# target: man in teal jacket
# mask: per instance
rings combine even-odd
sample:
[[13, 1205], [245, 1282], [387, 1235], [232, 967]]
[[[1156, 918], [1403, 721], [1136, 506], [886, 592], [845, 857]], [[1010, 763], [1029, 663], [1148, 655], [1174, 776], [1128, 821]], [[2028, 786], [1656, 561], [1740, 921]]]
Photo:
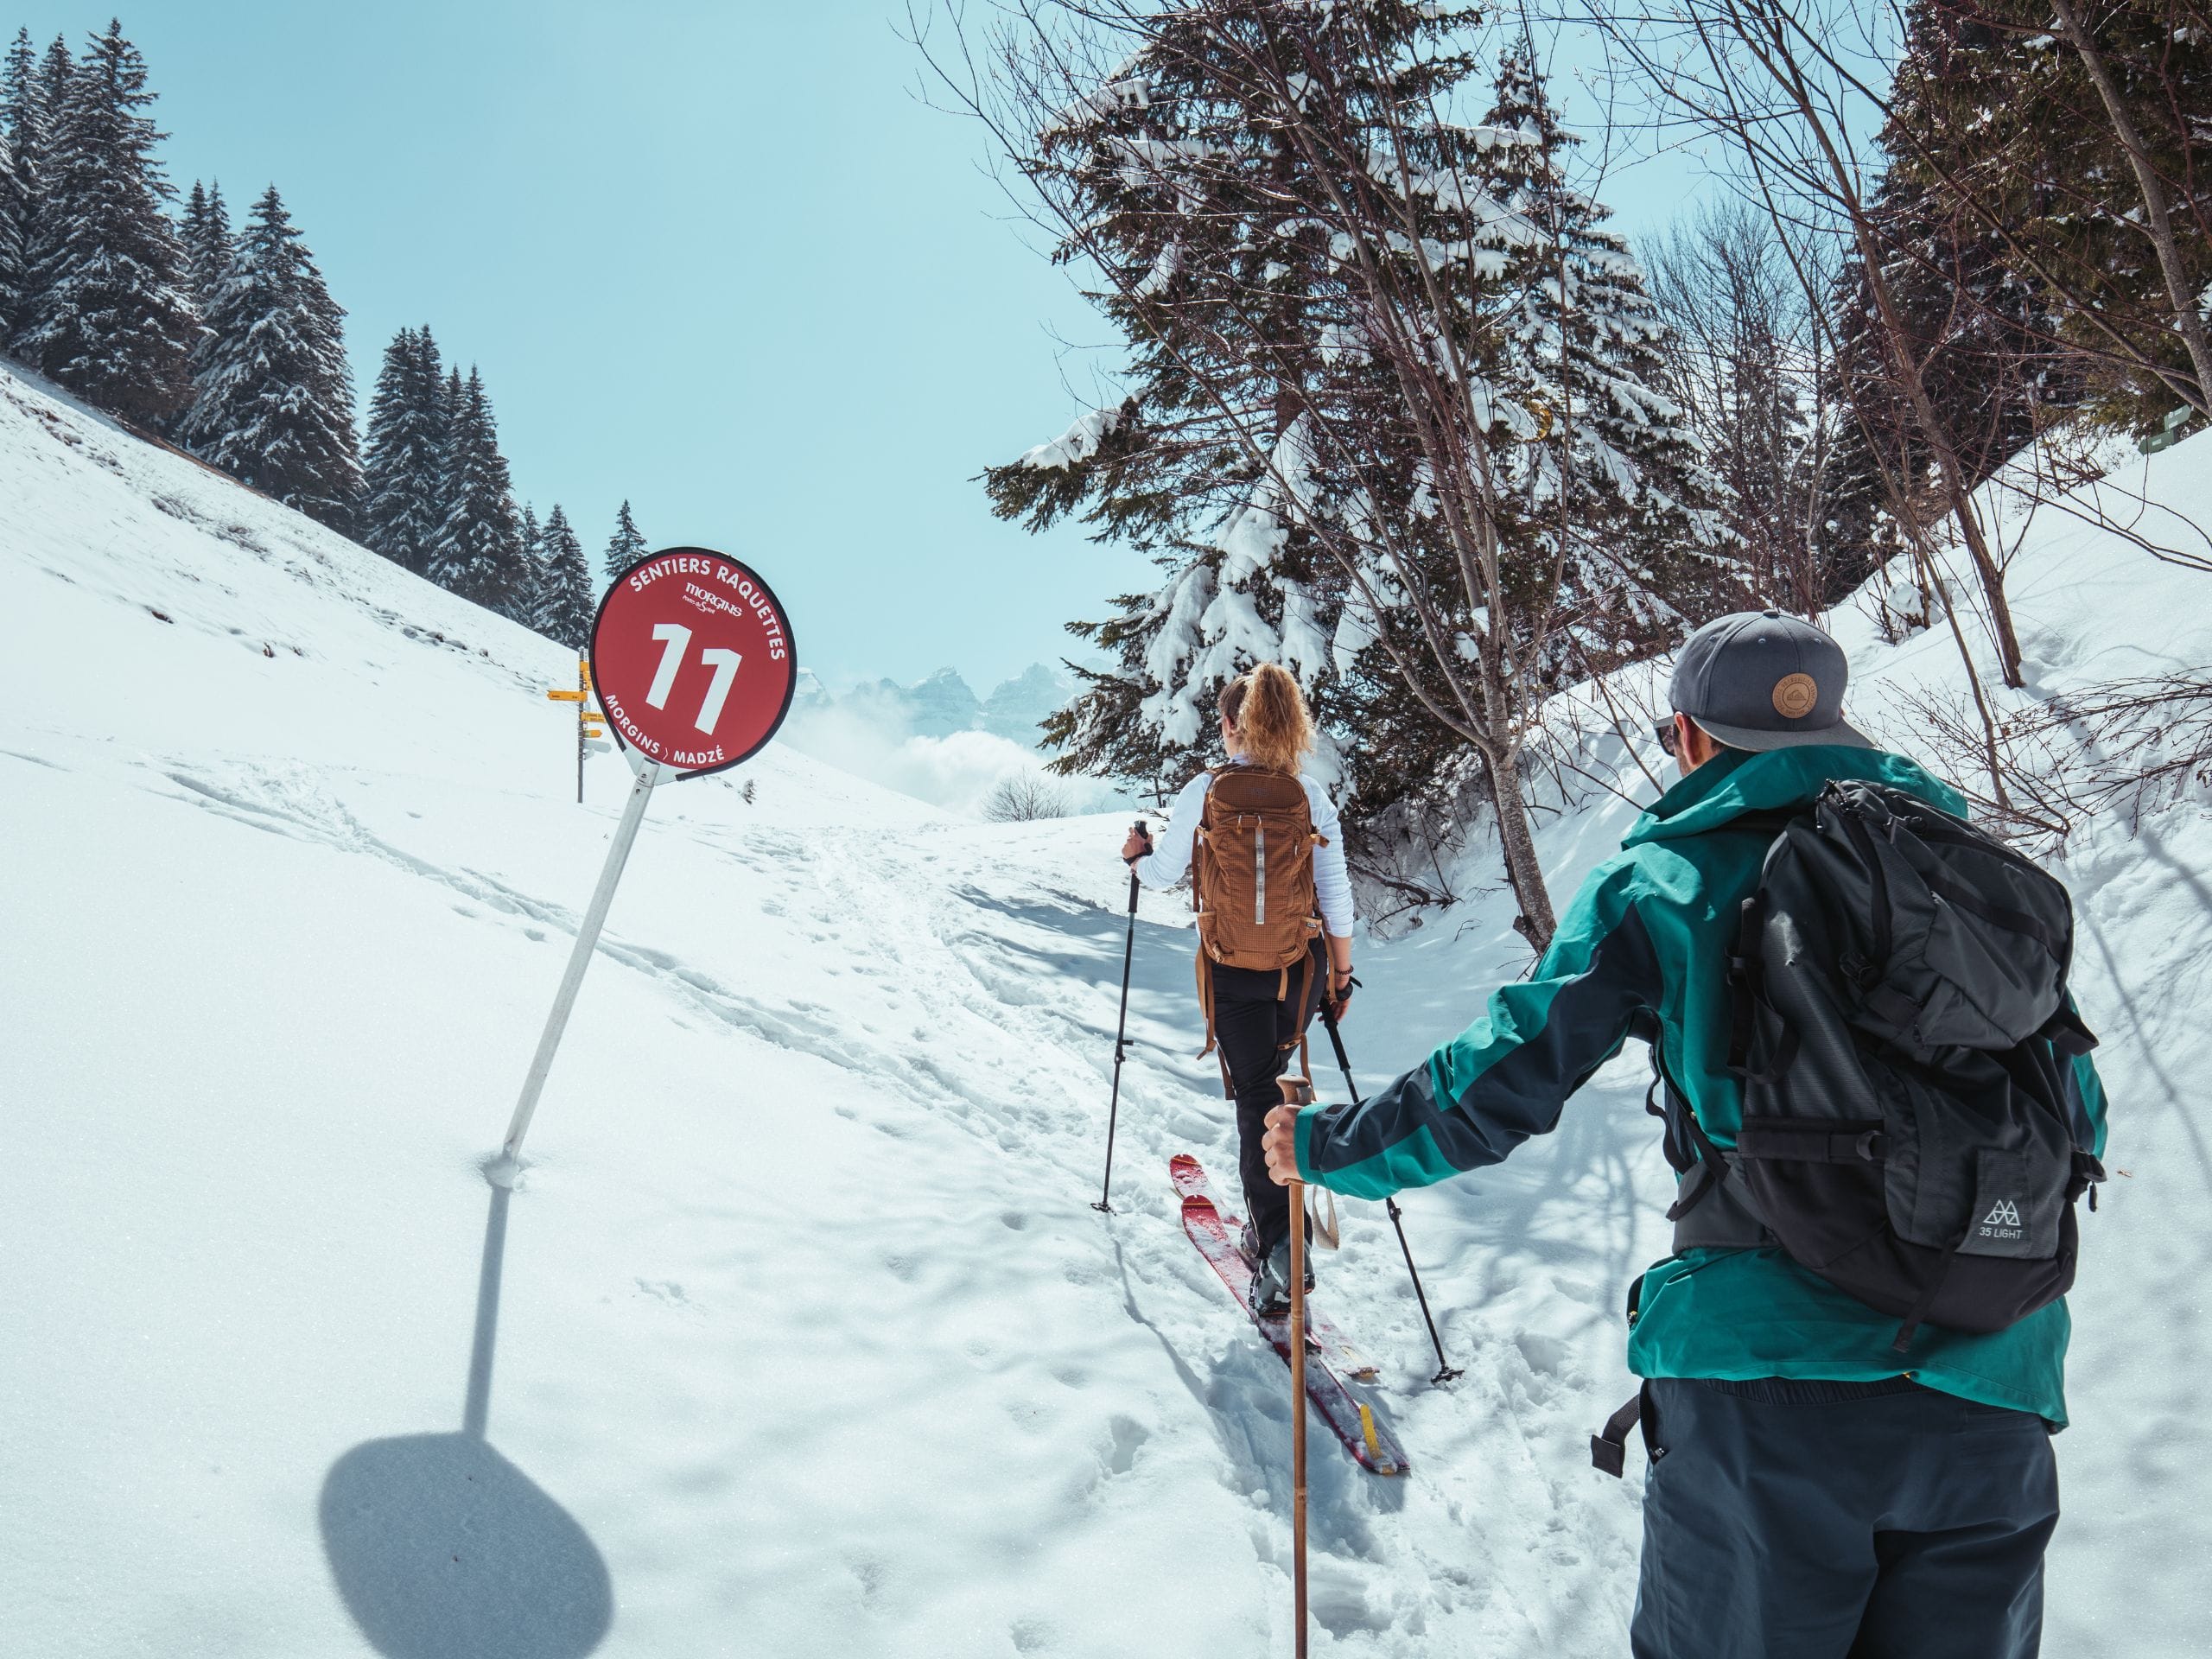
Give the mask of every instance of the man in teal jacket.
[[[1651, 1454], [1632, 1651], [1640, 1659], [2030, 1659], [2040, 1642], [2042, 1555], [2058, 1510], [2049, 1434], [2064, 1425], [2063, 1363], [2069, 1323], [2063, 1300], [1993, 1334], [1923, 1328], [1905, 1365], [1891, 1346], [1897, 1322], [1834, 1288], [1761, 1237], [1720, 1181], [1683, 1212], [1673, 1255], [1645, 1273], [1633, 1300], [1628, 1363], [1645, 1382], [1642, 1417]], [[1807, 805], [1830, 779], [1873, 779], [1964, 817], [1962, 798], [1910, 760], [1874, 748], [1841, 718], [1847, 667], [1840, 648], [1813, 626], [1772, 612], [1726, 616], [1697, 631], [1679, 657], [1662, 741], [1684, 772], [1580, 887], [1534, 976], [1493, 993], [1485, 1016], [1367, 1103], [1271, 1113], [1266, 1148], [1272, 1173], [1372, 1199], [1499, 1161], [1526, 1137], [1554, 1128], [1566, 1098], [1636, 1034], [1651, 1039], [1663, 1080], [1713, 1146], [1731, 1148], [1741, 1121], [1740, 1086], [1726, 1067], [1731, 1022], [1726, 950], [1739, 903], [1756, 888], [1770, 828], [1726, 829], [1732, 819]], [[2086, 1057], [2066, 1072], [2076, 1139], [2101, 1154], [2105, 1099]], [[1676, 1156], [1686, 1179], [1701, 1181], [1694, 1155]]]

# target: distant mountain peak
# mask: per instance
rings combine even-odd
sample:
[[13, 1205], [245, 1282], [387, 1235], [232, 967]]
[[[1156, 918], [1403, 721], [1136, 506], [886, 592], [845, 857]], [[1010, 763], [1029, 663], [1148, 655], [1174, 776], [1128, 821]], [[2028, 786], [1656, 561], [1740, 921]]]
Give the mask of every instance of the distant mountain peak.
[[1071, 676], [1058, 666], [1039, 662], [995, 687], [987, 698], [980, 700], [959, 671], [950, 666], [940, 667], [918, 681], [905, 685], [888, 677], [862, 683], [842, 696], [833, 695], [810, 677], [800, 690], [805, 706], [825, 710], [833, 706], [875, 725], [923, 737], [944, 737], [970, 729], [988, 732], [1033, 749], [1039, 745], [1039, 723], [1065, 702], [1076, 690]]

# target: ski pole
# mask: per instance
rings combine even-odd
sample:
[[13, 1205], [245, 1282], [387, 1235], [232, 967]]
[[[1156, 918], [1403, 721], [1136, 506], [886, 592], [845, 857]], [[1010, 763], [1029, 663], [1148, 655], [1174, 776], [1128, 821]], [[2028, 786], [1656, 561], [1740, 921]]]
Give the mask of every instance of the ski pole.
[[[1308, 1635], [1306, 1410], [1306, 1313], [1304, 1280], [1306, 1224], [1305, 1184], [1294, 1177], [1286, 1185], [1289, 1211], [1289, 1362], [1293, 1395], [1292, 1508], [1295, 1651], [1298, 1659], [1306, 1659]], [[1313, 1092], [1310, 1082], [1302, 1077], [1279, 1079], [1285, 1104], [1301, 1108], [1313, 1103]]]
[[[1402, 1227], [1402, 1213], [1393, 1197], [1386, 1198], [1386, 1209], [1394, 1226], [1427, 1328], [1440, 1366], [1431, 1380], [1433, 1385], [1441, 1385], [1463, 1375], [1461, 1369], [1450, 1367]], [[1320, 1011], [1354, 1105], [1362, 1104], [1333, 1009], [1325, 1000]]]
[[[1126, 1052], [1126, 1016], [1133, 961], [1134, 928], [1137, 912], [1141, 884], [1135, 868], [1131, 867], [1124, 964], [1116, 1045], [1108, 1143], [1101, 1198], [1090, 1206], [1102, 1213], [1114, 1214], [1109, 1201], [1111, 1170], [1118, 1109], [1119, 1081]], [[1141, 819], [1135, 825], [1135, 833], [1148, 842], [1149, 838]]]
[[1306, 1659], [1307, 1649], [1307, 1492], [1306, 1397], [1306, 1302], [1304, 1283], [1305, 1184], [1294, 1179], [1287, 1188], [1293, 1221], [1290, 1230], [1289, 1294], [1291, 1301], [1289, 1341], [1293, 1398], [1292, 1501], [1295, 1651], [1298, 1659]]

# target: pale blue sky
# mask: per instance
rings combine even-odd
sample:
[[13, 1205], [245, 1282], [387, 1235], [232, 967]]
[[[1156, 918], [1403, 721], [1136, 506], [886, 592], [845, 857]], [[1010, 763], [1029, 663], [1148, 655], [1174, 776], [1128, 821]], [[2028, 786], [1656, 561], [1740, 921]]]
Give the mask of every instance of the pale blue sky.
[[[267, 0], [156, 0], [123, 10], [124, 27], [149, 57], [173, 182], [219, 177], [235, 218], [268, 181], [279, 186], [343, 305], [364, 397], [393, 330], [427, 320], [448, 357], [481, 365], [522, 498], [564, 505], [595, 558], [626, 496], [651, 543], [702, 542], [747, 559], [769, 577], [793, 613], [801, 661], [832, 680], [957, 666], [979, 689], [1073, 645], [1059, 626], [1148, 578], [1145, 561], [1065, 529], [1041, 538], [992, 518], [975, 474], [1061, 431], [1072, 414], [1055, 337], [1096, 340], [1098, 327], [1068, 283], [1015, 234], [975, 125], [923, 105], [900, 0], [385, 0], [366, 6]], [[115, 4], [16, 3], [0, 22], [81, 44]]]

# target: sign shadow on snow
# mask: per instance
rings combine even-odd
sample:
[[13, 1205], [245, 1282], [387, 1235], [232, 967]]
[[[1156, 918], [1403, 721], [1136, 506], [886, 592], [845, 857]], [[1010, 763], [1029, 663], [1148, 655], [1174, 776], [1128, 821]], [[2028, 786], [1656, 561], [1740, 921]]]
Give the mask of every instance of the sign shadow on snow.
[[322, 1488], [319, 1516], [330, 1569], [346, 1607], [365, 1638], [386, 1659], [581, 1659], [597, 1647], [612, 1624], [613, 1590], [605, 1560], [582, 1527], [547, 1493], [488, 1443], [486, 1426], [510, 1192], [494, 1185], [486, 1228], [463, 1427], [458, 1433], [427, 1433], [371, 1440], [350, 1450], [333, 1465]]

